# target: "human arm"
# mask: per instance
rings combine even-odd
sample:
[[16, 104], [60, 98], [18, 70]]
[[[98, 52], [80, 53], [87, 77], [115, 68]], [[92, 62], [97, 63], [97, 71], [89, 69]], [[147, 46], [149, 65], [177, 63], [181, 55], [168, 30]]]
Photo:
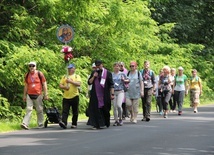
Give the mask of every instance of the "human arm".
[[23, 101], [26, 102], [27, 92], [27, 83], [25, 83], [23, 93]]
[[67, 79], [66, 82], [69, 83], [70, 83], [78, 87], [82, 84], [81, 83], [80, 81], [75, 81], [72, 79]]
[[48, 100], [48, 95], [47, 82], [45, 82], [47, 81], [43, 82], [43, 85], [44, 97], [45, 100]]
[[189, 83], [186, 75], [185, 77], [185, 95], [188, 95]]
[[144, 83], [141, 79], [140, 83], [141, 87], [141, 97], [144, 97]]
[[88, 84], [91, 85], [96, 77], [98, 77], [98, 72], [94, 71], [93, 71], [90, 77], [89, 76]]
[[199, 79], [199, 85], [200, 91], [200, 95], [202, 95], [202, 82], [200, 78]]

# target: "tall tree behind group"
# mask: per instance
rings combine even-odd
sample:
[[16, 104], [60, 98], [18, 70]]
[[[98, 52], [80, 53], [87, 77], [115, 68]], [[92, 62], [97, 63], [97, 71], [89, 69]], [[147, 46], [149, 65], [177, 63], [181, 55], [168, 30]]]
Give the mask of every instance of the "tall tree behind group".
[[[0, 73], [1, 77], [0, 82], [1, 94], [6, 98], [14, 105], [19, 105], [21, 101], [23, 85], [23, 73], [26, 72], [25, 62], [35, 58], [39, 65], [39, 69], [43, 71], [48, 80], [48, 85], [50, 89], [50, 96], [56, 97], [56, 102], [60, 104], [60, 90], [58, 87], [58, 83], [64, 71], [63, 61], [60, 56], [60, 52], [62, 45], [56, 38], [56, 30], [62, 24], [70, 24], [74, 29], [75, 33], [74, 40], [67, 44], [74, 48], [74, 61], [78, 67], [77, 70], [84, 79], [81, 81], [87, 81], [87, 75], [91, 67], [91, 61], [97, 58], [103, 59], [107, 68], [111, 69], [114, 61], [125, 61], [126, 64], [132, 60], [136, 60], [141, 68], [144, 60], [149, 59], [152, 65], [152, 69], [157, 72], [162, 66], [167, 65], [174, 67], [181, 65], [185, 65], [185, 70], [190, 70], [193, 66], [193, 62], [192, 58], [194, 52], [203, 50], [203, 46], [194, 44], [186, 44], [180, 45], [174, 42], [177, 40], [169, 36], [174, 23], [169, 23], [158, 25], [156, 21], [151, 18], [151, 13], [148, 7], [148, 2], [140, 0], [128, 0], [124, 1], [112, 0], [33, 0], [26, 1], [14, 0], [9, 1], [0, 0], [0, 30], [1, 34], [0, 39]], [[81, 101], [84, 101], [84, 95], [81, 95]], [[208, 68], [208, 64], [204, 64], [204, 68]], [[204, 58], [200, 58], [200, 61], [203, 62]], [[82, 85], [86, 88], [86, 82]], [[85, 93], [86, 89], [82, 92]]]
[[209, 81], [208, 81], [210, 88], [214, 89], [214, 75], [212, 74], [214, 69], [214, 0], [199, 0], [195, 1], [185, 0], [167, 0], [163, 1], [159, 0], [154, 1], [150, 3], [150, 7], [153, 8], [152, 15], [153, 19], [154, 19], [161, 25], [167, 23], [174, 23], [175, 25], [173, 29], [168, 34], [173, 38], [175, 38], [175, 41], [179, 44], [186, 44], [190, 43], [197, 44], [201, 44], [206, 47], [201, 51], [197, 50], [193, 52], [192, 59], [192, 63], [194, 67], [198, 69], [203, 78], [206, 79], [209, 77]]

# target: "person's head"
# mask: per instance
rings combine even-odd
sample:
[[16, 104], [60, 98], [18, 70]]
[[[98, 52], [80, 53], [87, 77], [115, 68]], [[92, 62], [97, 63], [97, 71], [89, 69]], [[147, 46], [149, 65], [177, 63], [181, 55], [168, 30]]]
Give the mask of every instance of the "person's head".
[[166, 75], [168, 75], [170, 72], [170, 67], [168, 66], [164, 66], [162, 70], [163, 70], [163, 74]]
[[176, 69], [175, 68], [171, 68], [171, 74], [173, 77], [176, 73]]
[[75, 71], [75, 65], [73, 64], [69, 64], [67, 68], [68, 68], [68, 72], [69, 74], [73, 74]]
[[159, 76], [163, 75], [163, 69], [160, 69], [159, 74]]
[[144, 60], [144, 69], [149, 69], [150, 65], [150, 63], [147, 59], [145, 62]]
[[62, 30], [62, 34], [67, 34], [68, 32], [68, 28], [63, 28]]
[[124, 62], [119, 62], [120, 70], [121, 71], [123, 71], [125, 69], [125, 65]]
[[118, 72], [120, 69], [120, 63], [119, 62], [115, 62], [113, 65], [114, 72]]
[[99, 70], [103, 68], [103, 64], [102, 60], [95, 60], [96, 69]]
[[178, 67], [178, 74], [181, 75], [183, 74], [183, 69], [184, 71], [183, 67], [179, 66], [181, 67]]
[[137, 62], [133, 61], [131, 61], [130, 64], [130, 70], [133, 71], [137, 69]]
[[192, 71], [191, 71], [193, 76], [196, 76], [197, 74], [197, 70], [196, 69], [192, 69]]
[[34, 72], [36, 69], [36, 62], [32, 61], [28, 63], [28, 65], [30, 72]]
[[94, 62], [92, 65], [92, 70], [96, 70], [96, 66]]

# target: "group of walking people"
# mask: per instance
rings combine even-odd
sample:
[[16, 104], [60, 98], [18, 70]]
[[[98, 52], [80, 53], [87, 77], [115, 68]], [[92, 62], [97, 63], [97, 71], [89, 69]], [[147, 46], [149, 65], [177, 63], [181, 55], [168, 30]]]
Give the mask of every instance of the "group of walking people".
[[[101, 60], [96, 60], [92, 66], [92, 71], [88, 78], [89, 91], [88, 95], [89, 99], [89, 104], [87, 109], [88, 117], [87, 125], [92, 126], [92, 129], [108, 128], [110, 125], [110, 110], [113, 105], [113, 109], [114, 121], [113, 126], [122, 126], [124, 117], [129, 117], [131, 122], [135, 124], [137, 123], [137, 118], [139, 111], [139, 103], [141, 99], [142, 101], [143, 119], [140, 121], [145, 121], [149, 122], [151, 118], [150, 114], [151, 110], [152, 97], [155, 95], [160, 114], [167, 119], [169, 111], [176, 112], [176, 104], [178, 111], [178, 115], [182, 115], [182, 108], [185, 94], [186, 96], [190, 90], [191, 105], [196, 113], [198, 112], [197, 108], [199, 104], [199, 97], [202, 93], [202, 85], [201, 80], [197, 75], [197, 69], [192, 69], [192, 77], [188, 79], [183, 73], [184, 68], [180, 67], [178, 69], [178, 74], [176, 74], [176, 69], [165, 66], [161, 69], [159, 75], [155, 76], [155, 72], [150, 69], [150, 62], [145, 60], [143, 69], [138, 69], [137, 62], [133, 61], [130, 62], [130, 69], [126, 69], [124, 62], [114, 62], [112, 72], [105, 68]], [[34, 106], [36, 106], [38, 127], [43, 127], [43, 107], [42, 98], [48, 100], [48, 94], [46, 80], [43, 74], [36, 69], [36, 62], [29, 62], [29, 73], [26, 73], [23, 100], [27, 102], [27, 107], [26, 114], [21, 125], [21, 128], [28, 129], [28, 127], [32, 111]], [[70, 108], [72, 108], [72, 117], [71, 128], [77, 128], [79, 108], [79, 88], [81, 85], [81, 77], [75, 73], [75, 64], [68, 64], [68, 75], [62, 77], [59, 86], [63, 91], [62, 110], [62, 117], [59, 122], [59, 126], [64, 129], [66, 129], [68, 124], [68, 119]], [[45, 94], [42, 94], [42, 87]]]

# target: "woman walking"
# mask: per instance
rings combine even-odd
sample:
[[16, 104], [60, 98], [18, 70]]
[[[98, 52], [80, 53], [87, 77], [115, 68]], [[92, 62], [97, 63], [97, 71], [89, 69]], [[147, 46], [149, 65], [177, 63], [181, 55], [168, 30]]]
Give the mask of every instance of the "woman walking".
[[200, 78], [200, 77], [197, 76], [197, 71], [198, 70], [194, 69], [192, 71], [192, 78], [191, 76], [189, 85], [190, 95], [190, 99], [191, 103], [190, 103], [191, 105], [189, 106], [193, 107], [194, 111], [194, 113], [197, 113], [198, 112], [197, 108], [200, 103], [200, 99], [199, 101], [200, 96], [202, 93], [202, 82]]
[[126, 79], [126, 75], [123, 73], [119, 71], [120, 67], [120, 65], [117, 61], [113, 66], [113, 70], [114, 70], [112, 74], [113, 78], [114, 86], [114, 98], [112, 102], [113, 102], [114, 112], [113, 110], [115, 123], [114, 122], [113, 126], [122, 126], [123, 124], [122, 120], [123, 110], [122, 105], [124, 97], [124, 79]]
[[132, 121], [135, 125], [137, 122], [137, 116], [139, 109], [139, 101], [140, 97], [143, 97], [144, 93], [144, 86], [142, 81], [142, 77], [138, 70], [137, 69], [137, 63], [134, 61], [133, 60], [130, 64], [130, 70], [127, 75], [128, 80], [129, 84], [128, 91], [126, 93], [126, 102], [127, 110], [129, 111], [131, 116], [130, 121], [131, 123]]
[[163, 69], [163, 75], [161, 75], [159, 81], [159, 86], [158, 84], [161, 94], [161, 100], [163, 108], [164, 115], [164, 119], [165, 118], [169, 117], [167, 116], [168, 112], [168, 107], [169, 101], [171, 97], [172, 88], [171, 87], [171, 83], [169, 75], [170, 71], [170, 67], [168, 66], [164, 66]]
[[184, 96], [187, 95], [188, 91], [187, 86], [187, 76], [183, 74], [183, 67], [179, 67], [178, 70], [178, 75], [175, 76], [175, 80], [172, 93], [174, 93], [175, 101], [175, 102], [178, 106], [178, 115], [181, 115], [182, 113], [182, 108], [183, 104]]

